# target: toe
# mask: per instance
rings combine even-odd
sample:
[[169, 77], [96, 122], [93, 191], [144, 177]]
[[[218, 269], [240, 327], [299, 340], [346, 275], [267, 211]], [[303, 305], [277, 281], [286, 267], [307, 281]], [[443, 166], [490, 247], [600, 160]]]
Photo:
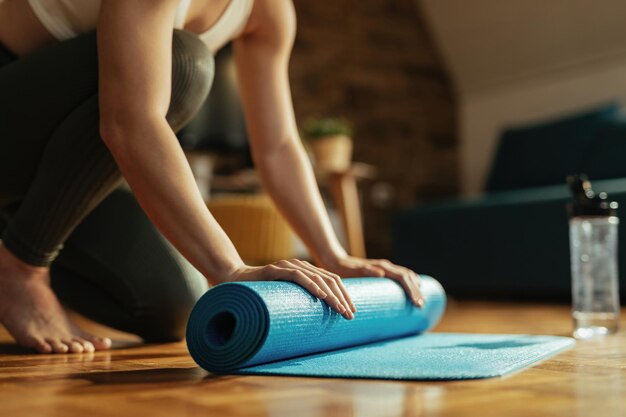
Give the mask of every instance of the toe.
[[63, 343], [67, 345], [70, 353], [82, 353], [84, 350], [82, 344], [76, 341], [71, 339], [66, 339], [68, 340], [63, 340]]
[[94, 346], [91, 342], [80, 337], [74, 337], [73, 340], [78, 343], [82, 346], [84, 352], [92, 352], [96, 351]]
[[66, 353], [69, 351], [69, 347], [59, 339], [46, 339], [46, 341], [51, 347], [53, 352], [56, 353]]
[[87, 335], [82, 337], [92, 343], [96, 351], [97, 350], [107, 350], [111, 348], [112, 343], [111, 339], [104, 337], [100, 337], [91, 335]]
[[38, 353], [52, 353], [53, 349], [52, 349], [51, 345], [42, 339], [36, 338], [35, 337], [32, 341], [25, 345], [27, 347], [35, 349]]

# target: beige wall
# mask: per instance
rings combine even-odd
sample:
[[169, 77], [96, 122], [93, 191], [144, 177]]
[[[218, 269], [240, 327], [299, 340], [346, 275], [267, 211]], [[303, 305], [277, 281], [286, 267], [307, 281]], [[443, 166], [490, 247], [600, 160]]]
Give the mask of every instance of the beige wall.
[[459, 101], [459, 132], [461, 143], [461, 183], [464, 194], [476, 194], [482, 189], [491, 161], [499, 132], [506, 126], [532, 122], [580, 110], [610, 101], [626, 102], [626, 0], [417, 0], [423, 10], [432, 34], [454, 79]]

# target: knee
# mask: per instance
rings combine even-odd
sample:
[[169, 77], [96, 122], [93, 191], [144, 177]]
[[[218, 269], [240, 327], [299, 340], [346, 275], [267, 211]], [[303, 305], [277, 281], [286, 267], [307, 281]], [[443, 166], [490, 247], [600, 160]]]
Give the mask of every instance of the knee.
[[203, 42], [194, 34], [178, 29], [173, 33], [172, 68], [172, 95], [167, 117], [168, 121], [172, 127], [176, 131], [183, 127], [199, 109], [207, 97], [210, 90], [214, 74], [214, 61], [211, 53]]
[[184, 339], [187, 320], [197, 300], [205, 293], [208, 288], [205, 278], [196, 270], [191, 269], [181, 271], [181, 276], [168, 276], [171, 286], [161, 286], [158, 307], [150, 313], [149, 323], [144, 323], [139, 335], [147, 342], [170, 342], [179, 341]]

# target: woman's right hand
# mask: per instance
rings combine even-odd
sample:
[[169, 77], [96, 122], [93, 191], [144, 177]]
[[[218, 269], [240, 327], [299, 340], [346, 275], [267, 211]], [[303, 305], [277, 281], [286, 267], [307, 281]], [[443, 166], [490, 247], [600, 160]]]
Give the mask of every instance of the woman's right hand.
[[306, 261], [292, 259], [279, 261], [263, 266], [250, 266], [244, 265], [236, 268], [229, 273], [228, 281], [269, 281], [276, 280], [293, 282], [300, 285], [316, 297], [324, 301], [334, 310], [349, 320], [353, 318], [356, 309], [341, 279], [338, 275], [317, 267]]

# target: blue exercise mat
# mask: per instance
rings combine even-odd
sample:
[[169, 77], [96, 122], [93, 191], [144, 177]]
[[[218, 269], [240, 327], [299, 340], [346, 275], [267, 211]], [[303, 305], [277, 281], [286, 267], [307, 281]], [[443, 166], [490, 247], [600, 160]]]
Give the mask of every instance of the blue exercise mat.
[[357, 308], [355, 319], [348, 321], [296, 284], [285, 282], [246, 282], [221, 284], [208, 291], [193, 308], [187, 327], [187, 344], [191, 356], [204, 369], [216, 373], [269, 374], [304, 376], [417, 380], [440, 379], [470, 379], [500, 376], [528, 366], [573, 345], [573, 339], [563, 337], [515, 335], [421, 334], [435, 326], [444, 312], [446, 299], [444, 290], [436, 280], [422, 275], [421, 288], [427, 302], [421, 310], [411, 304], [398, 284], [388, 279], [378, 278], [360, 278], [343, 280]]

